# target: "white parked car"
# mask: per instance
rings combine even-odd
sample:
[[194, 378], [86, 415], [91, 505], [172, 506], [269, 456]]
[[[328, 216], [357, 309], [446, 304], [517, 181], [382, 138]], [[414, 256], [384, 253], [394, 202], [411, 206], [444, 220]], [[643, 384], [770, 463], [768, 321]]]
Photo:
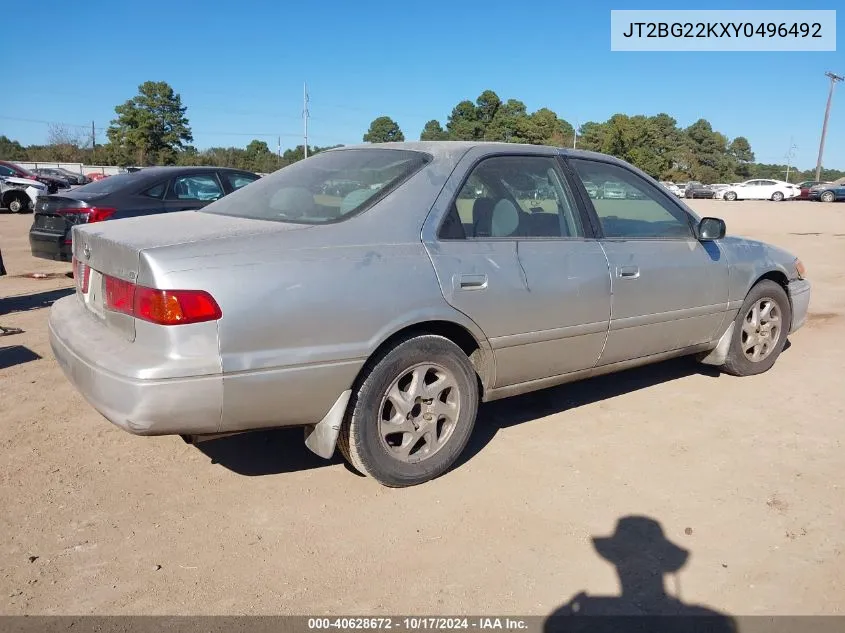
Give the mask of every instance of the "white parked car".
[[721, 198], [729, 201], [738, 200], [767, 200], [780, 201], [800, 196], [800, 190], [797, 186], [787, 182], [767, 179], [753, 179], [737, 185], [733, 185], [725, 190]]
[[671, 182], [661, 182], [661, 186], [662, 185], [674, 195], [680, 198], [684, 196], [684, 191], [678, 187], [678, 186]]
[[678, 188], [679, 192], [680, 193], [676, 194], [680, 198], [684, 198], [685, 196], [685, 191], [688, 183], [677, 183], [674, 185]]
[[10, 176], [0, 177], [0, 207], [7, 208], [13, 213], [19, 213], [34, 209], [36, 201], [39, 195], [47, 195], [47, 185], [35, 180]]

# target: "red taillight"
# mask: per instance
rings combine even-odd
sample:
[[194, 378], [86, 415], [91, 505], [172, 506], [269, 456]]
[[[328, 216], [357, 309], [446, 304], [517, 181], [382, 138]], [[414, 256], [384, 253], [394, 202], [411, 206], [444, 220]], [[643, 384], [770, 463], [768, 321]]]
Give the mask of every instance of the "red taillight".
[[159, 290], [142, 287], [136, 289], [134, 308], [136, 317], [145, 320], [162, 325], [170, 325], [205, 322], [221, 318], [222, 314], [218, 305], [211, 295], [203, 291], [179, 290]]
[[105, 275], [105, 305], [107, 309], [128, 314], [140, 319], [161, 325], [173, 325], [205, 322], [219, 319], [223, 316], [220, 308], [212, 296], [205, 291], [191, 290], [159, 290], [137, 285]]
[[57, 209], [55, 213], [68, 216], [72, 223], [77, 224], [88, 223], [88, 224], [105, 220], [109, 218], [116, 212], [116, 208], [92, 207], [80, 207], [76, 208], [67, 208]]
[[109, 276], [104, 276], [105, 288], [105, 305], [107, 309], [128, 314], [133, 314], [134, 297], [136, 288], [135, 284]]
[[90, 268], [85, 264], [73, 257], [72, 262], [73, 274], [77, 284], [83, 294], [87, 294], [88, 290], [90, 274]]

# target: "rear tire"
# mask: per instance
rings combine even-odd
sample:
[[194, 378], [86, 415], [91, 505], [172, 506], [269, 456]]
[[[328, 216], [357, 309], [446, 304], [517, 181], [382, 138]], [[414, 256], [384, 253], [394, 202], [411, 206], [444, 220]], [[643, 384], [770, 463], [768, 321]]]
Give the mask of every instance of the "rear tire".
[[782, 352], [789, 332], [791, 321], [791, 306], [785, 290], [778, 284], [770, 280], [763, 280], [755, 285], [748, 294], [734, 322], [734, 333], [722, 371], [737, 376], [747, 376], [759, 374], [769, 370]]
[[785, 196], [782, 192], [778, 191], [777, 191], [772, 194], [771, 200], [777, 202], [783, 201]]
[[727, 201], [736, 201], [737, 199], [737, 195], [734, 191], [729, 191], [724, 194], [723, 199]]
[[823, 202], [834, 202], [835, 197], [833, 192], [829, 191], [825, 191], [827, 192], [823, 192], [820, 196], [820, 200]]
[[446, 472], [454, 463], [465, 447], [475, 423], [479, 397], [477, 375], [463, 350], [447, 338], [434, 335], [421, 335], [402, 340], [389, 350], [368, 362], [349, 402], [338, 440], [340, 451], [353, 468], [389, 487], [406, 487], [426, 482]]

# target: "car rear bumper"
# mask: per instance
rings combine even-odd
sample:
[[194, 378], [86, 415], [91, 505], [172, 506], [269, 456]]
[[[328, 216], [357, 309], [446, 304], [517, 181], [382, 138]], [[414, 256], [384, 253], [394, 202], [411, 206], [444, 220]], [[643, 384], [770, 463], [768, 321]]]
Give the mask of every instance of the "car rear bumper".
[[75, 295], [56, 301], [51, 308], [48, 325], [50, 342], [53, 353], [67, 378], [93, 407], [115, 425], [135, 435], [206, 434], [219, 432], [221, 424], [223, 393], [223, 376], [219, 374], [183, 378], [141, 379], [126, 376], [105, 365], [112, 359], [118, 359], [123, 366], [142, 365], [148, 362], [144, 358], [148, 352], [107, 329], [85, 310]]
[[32, 229], [29, 234], [31, 253], [34, 257], [52, 260], [64, 261], [68, 262], [72, 261], [72, 245], [64, 241], [71, 238], [59, 234]]
[[807, 317], [811, 292], [811, 283], [807, 280], [793, 280], [788, 285], [788, 291], [792, 309], [792, 321], [790, 333], [797, 331], [805, 322]]

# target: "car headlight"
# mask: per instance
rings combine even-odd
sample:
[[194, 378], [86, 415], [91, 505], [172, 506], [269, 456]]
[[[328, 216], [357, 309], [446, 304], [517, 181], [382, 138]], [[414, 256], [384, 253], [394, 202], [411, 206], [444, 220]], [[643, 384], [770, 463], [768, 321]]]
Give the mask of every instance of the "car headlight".
[[806, 276], [806, 269], [804, 265], [800, 259], [796, 258], [794, 264], [795, 271], [797, 275], [798, 279], [804, 280]]

